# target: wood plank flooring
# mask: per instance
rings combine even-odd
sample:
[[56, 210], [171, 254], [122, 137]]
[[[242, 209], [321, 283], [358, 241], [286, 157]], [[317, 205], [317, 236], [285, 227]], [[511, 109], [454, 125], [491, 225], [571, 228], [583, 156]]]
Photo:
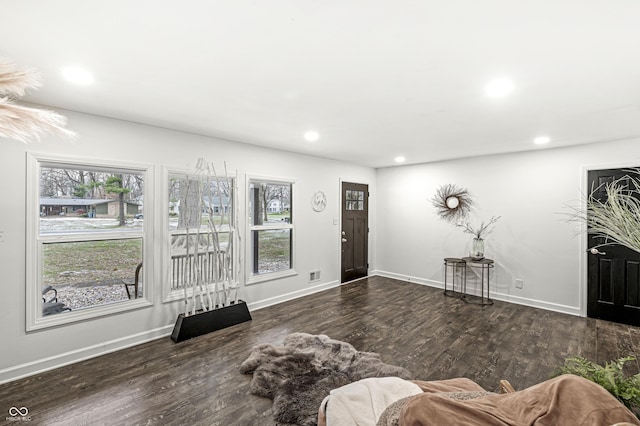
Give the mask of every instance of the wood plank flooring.
[[[496, 391], [500, 379], [508, 379], [517, 390], [547, 379], [566, 356], [580, 355], [601, 363], [625, 355], [640, 356], [640, 328], [597, 320], [582, 318], [496, 301], [493, 306], [479, 306], [444, 296], [442, 290], [380, 277], [372, 277], [320, 293], [253, 312], [253, 321], [174, 345], [168, 337], [0, 386], [0, 424], [4, 423], [9, 407], [28, 407], [32, 425], [272, 425], [271, 401], [248, 394], [250, 377], [239, 373], [239, 366], [246, 358], [251, 347], [260, 343], [281, 344], [284, 337], [293, 332], [328, 335], [332, 338], [349, 342], [359, 350], [381, 353], [383, 361], [407, 368], [417, 379], [432, 380], [467, 376], [487, 389]], [[629, 366], [629, 373], [638, 373], [638, 363]]]

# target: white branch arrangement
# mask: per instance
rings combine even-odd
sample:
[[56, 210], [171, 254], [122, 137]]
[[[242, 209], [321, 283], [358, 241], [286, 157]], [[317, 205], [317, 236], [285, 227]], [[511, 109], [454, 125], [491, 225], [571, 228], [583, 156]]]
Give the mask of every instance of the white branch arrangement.
[[455, 224], [459, 227], [463, 228], [463, 232], [468, 233], [474, 235], [478, 239], [482, 239], [493, 230], [493, 225], [499, 220], [501, 216], [493, 216], [489, 221], [485, 223], [484, 221], [476, 228], [471, 225], [468, 221]]
[[59, 135], [69, 138], [75, 137], [75, 133], [65, 128], [67, 121], [66, 117], [52, 111], [18, 105], [15, 101], [26, 94], [27, 90], [41, 88], [42, 82], [40, 74], [32, 68], [21, 68], [11, 61], [5, 58], [0, 58], [0, 137], [10, 138], [26, 143], [34, 139], [39, 140], [42, 134], [50, 133]]
[[[194, 271], [183, 276], [183, 286], [185, 306], [185, 316], [196, 314], [199, 310], [207, 311], [237, 303], [238, 297], [240, 262], [239, 256], [240, 236], [235, 227], [238, 222], [236, 198], [237, 170], [233, 179], [229, 178], [226, 163], [224, 163], [224, 176], [218, 177], [214, 165], [201, 158], [197, 160], [196, 175], [186, 175], [187, 189], [194, 183], [199, 186], [196, 190], [199, 210], [206, 210], [208, 214], [205, 229], [198, 225], [194, 232], [187, 225], [184, 243], [188, 260]], [[214, 207], [219, 207], [221, 224], [216, 224], [214, 217]], [[223, 233], [229, 234], [226, 246], [220, 243], [220, 235]], [[225, 202], [221, 186], [228, 188], [230, 193]], [[213, 206], [217, 196], [218, 206]], [[188, 211], [187, 206], [183, 206], [184, 212]], [[213, 275], [205, 272], [213, 270]], [[234, 209], [236, 216], [232, 218]]]
[[[588, 232], [598, 238], [604, 238], [604, 243], [598, 245], [594, 248], [615, 244], [621, 245], [640, 253], [640, 170], [631, 170], [629, 174], [621, 178], [592, 189], [586, 200], [586, 210], [580, 210], [576, 209], [569, 219], [570, 222], [586, 223]], [[606, 201], [600, 201], [596, 195], [603, 190], [606, 195]]]

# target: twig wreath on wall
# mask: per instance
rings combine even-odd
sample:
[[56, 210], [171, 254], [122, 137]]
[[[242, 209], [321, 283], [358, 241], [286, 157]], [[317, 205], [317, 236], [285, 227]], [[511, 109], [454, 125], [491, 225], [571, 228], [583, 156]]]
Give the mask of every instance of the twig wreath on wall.
[[467, 189], [461, 188], [454, 184], [441, 185], [437, 190], [436, 194], [431, 200], [434, 207], [435, 207], [440, 218], [454, 224], [458, 223], [463, 219], [467, 217], [473, 204], [472, 198]]

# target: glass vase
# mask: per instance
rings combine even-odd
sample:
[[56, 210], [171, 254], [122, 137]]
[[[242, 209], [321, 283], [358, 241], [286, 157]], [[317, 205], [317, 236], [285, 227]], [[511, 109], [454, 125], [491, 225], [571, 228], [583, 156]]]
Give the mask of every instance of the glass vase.
[[481, 238], [473, 238], [472, 245], [472, 250], [470, 254], [470, 257], [476, 260], [479, 260], [484, 258], [484, 240]]

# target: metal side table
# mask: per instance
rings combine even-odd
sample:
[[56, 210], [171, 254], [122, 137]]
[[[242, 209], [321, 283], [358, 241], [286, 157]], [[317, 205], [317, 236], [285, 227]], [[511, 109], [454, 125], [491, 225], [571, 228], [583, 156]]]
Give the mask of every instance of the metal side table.
[[[447, 296], [459, 296], [463, 294], [463, 286], [466, 280], [466, 271], [465, 260], [458, 258], [444, 258], [444, 294]], [[455, 292], [456, 276], [459, 270], [460, 273], [459, 292]], [[447, 278], [449, 269], [451, 269], [451, 290], [447, 290], [447, 286], [448, 282]]]
[[[465, 257], [461, 259], [464, 261], [465, 267], [470, 267], [480, 269], [481, 291], [479, 304], [484, 305], [490, 305], [494, 303], [490, 298], [490, 270], [494, 268], [494, 260], [486, 258], [480, 259], [474, 259], [470, 257]], [[468, 298], [467, 289], [467, 274], [465, 270], [464, 278], [462, 299], [467, 302], [476, 303]], [[485, 273], [486, 275], [486, 298], [485, 295]]]

